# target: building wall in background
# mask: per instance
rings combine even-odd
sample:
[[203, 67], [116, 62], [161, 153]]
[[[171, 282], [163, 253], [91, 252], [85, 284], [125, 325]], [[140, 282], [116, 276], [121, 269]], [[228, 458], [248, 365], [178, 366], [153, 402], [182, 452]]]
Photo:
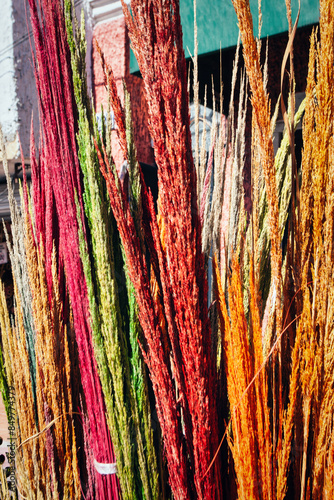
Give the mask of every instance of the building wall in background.
[[16, 138], [16, 133], [18, 125], [18, 111], [16, 89], [16, 81], [14, 57], [13, 16], [13, 7], [12, 2], [7, 2], [1, 7], [0, 26], [0, 87], [1, 91], [0, 108], [0, 122], [2, 126], [5, 139], [8, 144], [8, 151], [11, 156], [16, 157], [18, 148]]
[[32, 35], [31, 27], [28, 20], [25, 3], [20, 0], [12, 0], [13, 14], [13, 49], [15, 76], [16, 102], [17, 104], [17, 130], [19, 134], [24, 156], [29, 159], [30, 153], [30, 142], [31, 120], [34, 116], [34, 131], [36, 142], [38, 139], [38, 132], [39, 128], [38, 121], [38, 107], [35, 81], [30, 42]]
[[[92, 44], [92, 77], [93, 81], [92, 85], [96, 112], [101, 113], [101, 104], [106, 111], [108, 107], [108, 97], [104, 82], [104, 77], [102, 69], [100, 57], [95, 45], [96, 41], [104, 54], [106, 62], [112, 69], [116, 82], [118, 91], [123, 103], [124, 101], [123, 81], [131, 95], [131, 108], [134, 126], [134, 136], [137, 149], [137, 153], [139, 161], [153, 165], [154, 157], [148, 127], [148, 112], [145, 100], [143, 82], [141, 78], [131, 75], [129, 66], [130, 56], [129, 41], [125, 24], [124, 16], [116, 10], [115, 15], [108, 19], [98, 23], [93, 29]], [[115, 162], [119, 169], [122, 162], [122, 154], [118, 142], [116, 129], [112, 133], [112, 149]], [[117, 4], [120, 2], [113, 2]]]

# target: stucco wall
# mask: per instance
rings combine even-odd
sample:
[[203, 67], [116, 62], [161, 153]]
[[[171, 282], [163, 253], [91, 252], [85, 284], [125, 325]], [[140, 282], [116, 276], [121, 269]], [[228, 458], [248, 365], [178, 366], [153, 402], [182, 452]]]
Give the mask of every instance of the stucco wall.
[[6, 141], [11, 142], [15, 141], [18, 122], [17, 102], [15, 82], [14, 50], [13, 41], [13, 11], [11, 2], [7, 2], [1, 7], [0, 24], [0, 87], [1, 91], [0, 106], [0, 121]]

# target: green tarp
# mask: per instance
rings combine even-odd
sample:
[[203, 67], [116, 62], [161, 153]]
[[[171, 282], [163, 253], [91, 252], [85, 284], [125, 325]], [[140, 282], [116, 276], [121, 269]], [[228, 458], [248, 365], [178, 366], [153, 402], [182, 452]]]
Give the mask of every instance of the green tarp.
[[[238, 38], [238, 31], [237, 18], [231, 0], [197, 0], [198, 51], [201, 55], [236, 46]], [[262, 0], [262, 20], [263, 24], [261, 33], [262, 37], [266, 37], [288, 31], [285, 0]], [[184, 46], [187, 58], [189, 53], [193, 54], [194, 45], [193, 34], [194, 19], [193, 0], [180, 0], [181, 17], [183, 30]], [[319, 0], [302, 0], [298, 27], [306, 26], [318, 22], [319, 18]], [[254, 34], [258, 35], [258, 0], [250, 0], [254, 23]], [[130, 69], [131, 73], [138, 71], [138, 65], [131, 50], [130, 59]], [[294, 23], [298, 10], [298, 0], [291, 0], [292, 10], [292, 18]]]

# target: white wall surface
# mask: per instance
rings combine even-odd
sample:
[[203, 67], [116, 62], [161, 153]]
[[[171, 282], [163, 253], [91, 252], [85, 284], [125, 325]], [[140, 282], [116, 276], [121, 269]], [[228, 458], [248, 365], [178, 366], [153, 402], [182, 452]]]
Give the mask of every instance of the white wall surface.
[[0, 3], [0, 121], [6, 141], [11, 142], [15, 140], [18, 123], [18, 115], [17, 102], [15, 72], [14, 55], [13, 24], [13, 13], [12, 2], [8, 0], [1, 0]]

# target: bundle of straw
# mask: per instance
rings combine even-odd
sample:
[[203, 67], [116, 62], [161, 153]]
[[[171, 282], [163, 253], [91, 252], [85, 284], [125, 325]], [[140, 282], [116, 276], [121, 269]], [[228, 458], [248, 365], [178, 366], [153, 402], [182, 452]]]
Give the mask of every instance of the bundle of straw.
[[[156, 208], [150, 191], [146, 188], [136, 151], [131, 114], [131, 97], [124, 86], [124, 102], [118, 97], [115, 79], [98, 45], [109, 101], [115, 117], [125, 176], [120, 178], [113, 160], [108, 119], [100, 134], [88, 94], [85, 70], [86, 49], [83, 16], [79, 27], [71, 0], [62, 1], [29, 0], [35, 47], [34, 65], [40, 106], [41, 140], [38, 161], [32, 136], [32, 194], [24, 181], [21, 213], [15, 205], [10, 188], [13, 245], [9, 244], [15, 287], [15, 321], [11, 323], [1, 288], [0, 304], [3, 356], [0, 360], [0, 387], [6, 403], [7, 386], [14, 384], [17, 396], [18, 440], [17, 456], [18, 488], [28, 498], [97, 498], [155, 499], [230, 498], [269, 500], [289, 498], [334, 498], [333, 386], [334, 193], [334, 8], [332, 0], [320, 0], [320, 26], [312, 33], [306, 99], [295, 111], [293, 42], [298, 19], [293, 27], [290, 0], [286, 0], [290, 38], [282, 65], [282, 91], [288, 58], [290, 66], [288, 111], [282, 93], [281, 102], [286, 129], [276, 156], [272, 144], [279, 103], [272, 112], [267, 87], [267, 62], [261, 68], [261, 41], [255, 38], [248, 0], [232, 0], [238, 17], [245, 69], [240, 75], [239, 98], [236, 94], [240, 45], [233, 68], [229, 117], [213, 125], [208, 163], [204, 153], [205, 134], [200, 145], [197, 116], [195, 165], [192, 156], [186, 71], [178, 0], [131, 0], [131, 12], [122, 0], [128, 31], [144, 82], [158, 173], [159, 195]], [[252, 213], [246, 214], [243, 189], [246, 122], [251, 123]], [[294, 130], [302, 118], [304, 143], [300, 176], [294, 152]], [[164, 452], [154, 438], [152, 415], [157, 410]], [[100, 475], [100, 469], [116, 462], [117, 474]], [[194, 94], [198, 111], [198, 70], [195, 56]], [[81, 425], [74, 425], [76, 412], [81, 413]], [[213, 259], [209, 293], [207, 273]]]
[[[50, 270], [50, 259], [54, 240], [59, 257], [59, 271], [62, 278], [64, 273], [73, 315], [73, 319], [79, 358], [82, 384], [86, 402], [89, 421], [89, 442], [95, 460], [99, 463], [114, 463], [114, 456], [105, 414], [105, 406], [93, 350], [87, 286], [80, 254], [79, 225], [81, 220], [85, 239], [86, 233], [84, 218], [81, 182], [75, 135], [76, 123], [76, 111], [74, 101], [69, 49], [67, 44], [64, 13], [60, 2], [41, 1], [39, 14], [35, 0], [29, 1], [36, 56], [34, 60], [35, 74], [40, 106], [40, 118], [43, 144], [40, 153], [41, 170], [38, 174], [37, 182], [44, 193], [35, 191], [37, 199], [33, 201], [36, 212], [41, 209], [40, 203], [45, 199], [45, 225], [36, 228], [37, 237], [44, 242], [47, 256], [46, 265]], [[109, 498], [117, 495], [117, 482], [114, 475], [101, 475], [94, 467], [94, 477], [98, 497]], [[80, 218], [78, 222], [76, 197], [79, 201]], [[53, 201], [56, 209], [52, 210]], [[50, 294], [50, 281], [48, 284]]]

